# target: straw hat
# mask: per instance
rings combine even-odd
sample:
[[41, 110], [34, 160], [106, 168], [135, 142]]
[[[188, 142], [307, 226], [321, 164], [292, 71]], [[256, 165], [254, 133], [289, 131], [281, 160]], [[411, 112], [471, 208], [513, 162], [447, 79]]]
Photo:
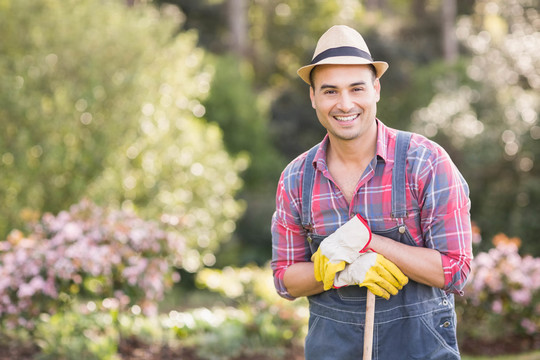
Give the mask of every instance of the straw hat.
[[337, 25], [332, 27], [322, 35], [317, 44], [311, 63], [298, 69], [297, 73], [306, 83], [310, 85], [310, 74], [313, 68], [318, 65], [328, 64], [345, 65], [372, 64], [375, 68], [377, 78], [380, 78], [388, 68], [388, 63], [380, 61], [373, 61], [369, 50], [362, 36], [356, 30], [344, 25]]

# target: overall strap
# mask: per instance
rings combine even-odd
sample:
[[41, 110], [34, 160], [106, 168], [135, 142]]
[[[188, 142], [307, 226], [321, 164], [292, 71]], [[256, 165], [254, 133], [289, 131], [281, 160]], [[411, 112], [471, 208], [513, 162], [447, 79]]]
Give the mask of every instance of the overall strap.
[[311, 213], [312, 193], [314, 183], [315, 175], [315, 169], [313, 166], [313, 161], [320, 144], [317, 144], [309, 150], [305, 160], [303, 176], [302, 189], [302, 211], [301, 215], [302, 227], [310, 234], [312, 227], [311, 217]]
[[403, 218], [407, 217], [406, 202], [406, 162], [409, 145], [412, 134], [410, 132], [398, 131], [396, 140], [395, 151], [394, 165], [392, 177], [392, 217], [397, 218]]

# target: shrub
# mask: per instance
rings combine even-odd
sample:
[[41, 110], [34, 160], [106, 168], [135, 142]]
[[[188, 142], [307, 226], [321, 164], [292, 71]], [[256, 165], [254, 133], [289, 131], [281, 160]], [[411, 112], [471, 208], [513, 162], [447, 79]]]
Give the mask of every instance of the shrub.
[[[270, 358], [284, 358], [288, 349], [294, 348], [301, 349], [307, 329], [308, 312], [306, 298], [292, 302], [279, 298], [275, 293], [270, 267], [266, 266], [262, 268], [252, 265], [241, 268], [226, 267], [222, 270], [212, 269], [204, 269], [197, 274], [197, 285], [202, 288], [206, 288], [219, 293], [232, 300], [234, 307], [224, 307], [220, 309], [206, 310], [208, 319], [212, 319], [213, 328], [199, 335], [205, 346], [200, 348], [200, 355], [210, 358], [217, 353], [224, 358], [248, 354], [264, 354]], [[201, 319], [201, 315], [194, 317]]]
[[213, 69], [205, 60], [205, 51], [197, 46], [197, 34], [193, 31], [179, 31], [183, 15], [172, 5], [158, 9], [148, 1], [137, 1], [137, 6], [127, 7], [125, 0], [7, 0], [0, 2], [0, 100], [0, 116], [3, 130], [0, 134], [0, 239], [5, 238], [13, 228], [23, 229], [25, 214], [51, 212], [56, 214], [87, 196], [97, 203], [134, 210], [146, 219], [157, 219], [166, 214], [169, 223], [181, 230], [189, 248], [185, 255], [184, 268], [191, 272], [215, 262], [214, 253], [235, 229], [235, 222], [243, 210], [243, 204], [233, 197], [243, 184], [238, 174], [248, 164], [243, 156], [233, 158], [225, 151], [220, 128], [205, 121], [206, 108], [201, 103], [210, 90]]
[[[534, 258], [528, 255], [522, 257], [518, 252], [520, 241], [516, 238], [511, 239], [500, 233], [493, 240], [495, 247], [488, 251], [478, 254], [472, 262], [472, 271], [465, 289], [465, 297], [457, 300], [458, 312], [460, 319], [460, 337], [467, 341], [478, 341], [486, 343], [495, 343], [508, 340], [513, 341], [515, 346], [530, 346], [540, 327], [540, 271], [540, 258]], [[514, 343], [519, 339], [525, 340], [525, 345], [520, 345]]]
[[81, 359], [90, 360], [121, 360], [117, 354], [118, 346], [118, 333], [116, 328], [110, 325], [113, 321], [111, 313], [97, 312], [85, 312], [68, 311], [48, 316], [42, 314], [41, 318], [37, 325], [35, 337], [39, 345], [40, 350], [39, 359], [47, 360], [52, 359], [77, 360]]
[[164, 231], [161, 224], [142, 220], [133, 214], [124, 211], [110, 210], [99, 207], [89, 201], [85, 200], [56, 215], [46, 214], [37, 222], [31, 226], [32, 233], [26, 237], [19, 231], [13, 231], [6, 241], [0, 242], [0, 319], [10, 326], [20, 325], [33, 328], [35, 318], [43, 312], [54, 313], [68, 303], [76, 296], [87, 298], [104, 299], [99, 303], [106, 308], [119, 310], [136, 304], [145, 313], [155, 312], [157, 301], [161, 300], [165, 291], [172, 285], [176, 275], [171, 265], [179, 262], [185, 242], [177, 233]]

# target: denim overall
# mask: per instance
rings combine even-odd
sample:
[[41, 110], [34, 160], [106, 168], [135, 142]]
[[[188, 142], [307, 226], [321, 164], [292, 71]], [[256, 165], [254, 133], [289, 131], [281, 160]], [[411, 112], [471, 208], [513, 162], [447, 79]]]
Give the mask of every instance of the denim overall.
[[[396, 295], [387, 300], [376, 296], [372, 359], [376, 360], [423, 359], [460, 359], [456, 337], [456, 318], [453, 295], [438, 289], [409, 280], [408, 284]], [[305, 358], [309, 360], [332, 360], [361, 359], [363, 355], [363, 344], [366, 301], [366, 287], [349, 286], [327, 291], [308, 297], [310, 311], [309, 328], [305, 343]], [[407, 215], [405, 198], [406, 160], [411, 134], [406, 132], [398, 132], [396, 143], [396, 153], [392, 179], [392, 217], [396, 219], [396, 226], [382, 231], [372, 231], [375, 233], [409, 245], [416, 245], [403, 222]], [[315, 252], [325, 237], [311, 233], [311, 198], [315, 170], [312, 164], [318, 145], [308, 152], [304, 174], [302, 201], [302, 224], [308, 232], [308, 240], [311, 252]]]

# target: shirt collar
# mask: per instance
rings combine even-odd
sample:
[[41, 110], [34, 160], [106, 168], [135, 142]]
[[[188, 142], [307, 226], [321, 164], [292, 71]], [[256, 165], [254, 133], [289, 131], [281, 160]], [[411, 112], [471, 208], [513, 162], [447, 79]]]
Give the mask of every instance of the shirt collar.
[[328, 133], [321, 142], [319, 147], [313, 160], [313, 166], [317, 169], [322, 171], [327, 168], [326, 161], [326, 153], [329, 140], [329, 138]]
[[[390, 149], [389, 138], [392, 136], [390, 128], [383, 124], [380, 120], [376, 119], [377, 125], [377, 144], [376, 155], [380, 158], [385, 162], [393, 159], [393, 154]], [[318, 150], [314, 158], [313, 162], [313, 166], [318, 169], [322, 170], [327, 167], [326, 160], [326, 152], [329, 140], [328, 133], [321, 142]]]
[[389, 160], [393, 160], [394, 156], [393, 151], [393, 147], [391, 151], [389, 141], [391, 136], [395, 137], [395, 132], [393, 135], [391, 129], [384, 125], [381, 121], [377, 119], [377, 125], [378, 129], [377, 134], [377, 144], [376, 155], [382, 159], [386, 162]]

